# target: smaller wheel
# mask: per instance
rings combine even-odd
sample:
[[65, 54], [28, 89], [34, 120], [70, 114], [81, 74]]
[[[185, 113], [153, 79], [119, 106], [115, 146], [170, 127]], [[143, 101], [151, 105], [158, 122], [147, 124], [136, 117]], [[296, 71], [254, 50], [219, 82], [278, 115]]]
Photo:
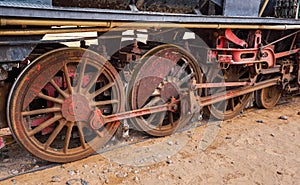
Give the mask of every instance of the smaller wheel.
[[241, 113], [241, 112], [248, 103], [250, 100], [252, 96], [252, 93], [250, 93], [227, 100], [226, 100], [209, 106], [209, 110], [212, 116], [217, 119], [220, 120], [226, 120], [234, 118], [236, 116]]
[[281, 96], [281, 92], [282, 92], [279, 86], [275, 85], [275, 86], [268, 87], [257, 91], [255, 93], [255, 101], [258, 108], [262, 108], [267, 109], [274, 107], [278, 102], [279, 101]]
[[[249, 102], [253, 96], [253, 93], [248, 93], [243, 95], [226, 100], [216, 103], [215, 103], [204, 108], [204, 113], [205, 111], [206, 116], [212, 116], [212, 118], [219, 120], [226, 120], [231, 119], [238, 115], [244, 108]], [[231, 66], [227, 69], [222, 70], [218, 69], [212, 69], [210, 70], [215, 70], [218, 72], [211, 72], [211, 74], [215, 74], [213, 76], [209, 76], [208, 75], [207, 80], [214, 83], [227, 82], [233, 82], [240, 81], [238, 82], [248, 81], [249, 79], [249, 69], [241, 66]], [[233, 90], [236, 88], [240, 88], [238, 87], [220, 87], [222, 88], [217, 88], [207, 89], [205, 93], [207, 95], [209, 95], [213, 96], [213, 95], [218, 93], [225, 92], [228, 90]]]

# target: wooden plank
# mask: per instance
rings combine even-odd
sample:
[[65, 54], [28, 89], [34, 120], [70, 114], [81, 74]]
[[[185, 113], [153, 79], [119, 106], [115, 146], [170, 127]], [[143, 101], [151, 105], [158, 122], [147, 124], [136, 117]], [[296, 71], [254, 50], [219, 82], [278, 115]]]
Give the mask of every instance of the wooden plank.
[[0, 129], [0, 137], [7, 136], [13, 135], [12, 134], [10, 130], [10, 128], [6, 127], [8, 128], [4, 128]]

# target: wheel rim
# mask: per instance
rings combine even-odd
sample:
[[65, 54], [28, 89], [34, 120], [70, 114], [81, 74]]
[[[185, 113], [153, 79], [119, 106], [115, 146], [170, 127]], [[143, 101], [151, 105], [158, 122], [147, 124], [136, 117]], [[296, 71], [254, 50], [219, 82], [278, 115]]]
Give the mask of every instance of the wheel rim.
[[[230, 119], [234, 117], [240, 113], [249, 102], [251, 99], [253, 93], [250, 93], [236, 97], [223, 101], [213, 104], [207, 107], [209, 114], [215, 118], [219, 120], [225, 120]], [[249, 79], [249, 72], [248, 68], [244, 68], [243, 66], [230, 66], [228, 69], [220, 70], [218, 74], [215, 76], [210, 78], [212, 78], [212, 82], [224, 82], [237, 81], [241, 82], [250, 80]], [[222, 88], [216, 89], [211, 89], [207, 91], [206, 90], [206, 95], [213, 95], [213, 94], [221, 92], [225, 90], [230, 90], [234, 89], [234, 87], [224, 88], [226, 87]]]
[[277, 104], [280, 99], [281, 95], [281, 91], [280, 87], [276, 86], [271, 86], [257, 91], [255, 95], [255, 101], [257, 105], [259, 108], [263, 108], [268, 109], [273, 107]]
[[133, 118], [132, 120], [136, 127], [153, 136], [162, 136], [169, 135], [176, 131], [179, 125], [187, 121], [192, 114], [188, 111], [190, 104], [188, 98], [188, 94], [190, 81], [194, 79], [198, 82], [200, 81], [201, 77], [198, 65], [195, 59], [184, 50], [174, 45], [161, 45], [149, 51], [141, 58], [139, 66], [133, 71], [132, 79], [129, 83], [129, 106], [131, 110], [166, 104], [173, 100], [181, 100], [177, 110], [173, 112], [169, 111]]
[[56, 162], [67, 162], [77, 160], [85, 157], [91, 154], [96, 150], [105, 145], [113, 135], [119, 125], [119, 122], [109, 123], [104, 125], [98, 130], [93, 130], [90, 126], [93, 116], [93, 111], [100, 110], [105, 115], [116, 113], [122, 110], [124, 106], [124, 95], [121, 81], [113, 67], [102, 57], [94, 52], [79, 48], [65, 48], [50, 52], [38, 58], [26, 68], [16, 81], [10, 93], [8, 104], [8, 109], [9, 125], [19, 143], [30, 152], [39, 157], [45, 160]]

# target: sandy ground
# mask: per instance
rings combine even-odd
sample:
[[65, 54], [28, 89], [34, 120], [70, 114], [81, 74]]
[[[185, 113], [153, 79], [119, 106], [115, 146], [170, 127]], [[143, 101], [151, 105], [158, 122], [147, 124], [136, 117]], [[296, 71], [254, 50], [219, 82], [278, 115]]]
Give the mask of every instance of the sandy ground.
[[[127, 146], [101, 154], [95, 155], [83, 160], [62, 165], [34, 173], [19, 176], [0, 182], [0, 184], [80, 184], [84, 185], [91, 184], [153, 184], [157, 185], [172, 184], [260, 184], [268, 185], [281, 184], [300, 184], [300, 96], [269, 110], [249, 109], [240, 116], [228, 121], [211, 123], [205, 126], [195, 128], [163, 138], [158, 138], [131, 146]], [[286, 116], [287, 120], [279, 119], [280, 116]], [[258, 119], [264, 123], [257, 123]]]

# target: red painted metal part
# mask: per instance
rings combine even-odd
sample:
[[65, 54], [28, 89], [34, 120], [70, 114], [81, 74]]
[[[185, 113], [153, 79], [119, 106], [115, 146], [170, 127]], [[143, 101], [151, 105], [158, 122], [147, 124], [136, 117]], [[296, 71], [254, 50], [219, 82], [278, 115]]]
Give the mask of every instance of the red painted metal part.
[[255, 33], [254, 46], [254, 48], [259, 48], [262, 41], [262, 32], [259, 30], [258, 29]]
[[248, 43], [241, 39], [240, 39], [233, 33], [231, 29], [226, 29], [224, 33], [224, 35], [219, 36], [218, 40], [219, 44], [217, 45], [217, 49], [222, 48], [226, 48], [226, 46], [228, 42], [229, 41], [236, 44], [237, 45], [243, 47], [248, 47]]
[[122, 120], [132, 118], [150, 114], [167, 111], [175, 111], [178, 106], [176, 105], [180, 102], [176, 100], [168, 104], [167, 104], [156, 106], [149, 108], [145, 108], [131, 111], [119, 113], [107, 116], [102, 115], [101, 111], [94, 111], [94, 116], [92, 116], [92, 123], [91, 125], [93, 129], [98, 129], [102, 127], [105, 123], [108, 123]]
[[[103, 116], [101, 112], [97, 111], [95, 111], [93, 118], [92, 124], [91, 125], [93, 129], [98, 129], [102, 127], [105, 123], [113, 122], [145, 115], [161, 112], [166, 111], [175, 111], [179, 102], [178, 100], [173, 100], [171, 103], [158, 106], [156, 106], [149, 108], [145, 108], [131, 111], [119, 113], [107, 116]], [[257, 83], [254, 87], [250, 85], [233, 90], [219, 93], [213, 96], [203, 97], [198, 97], [198, 102], [201, 107], [213, 104], [221, 101], [239, 96], [264, 88], [272, 86], [278, 84], [279, 78], [276, 78], [272, 79]], [[201, 88], [202, 84], [196, 84], [196, 88]], [[210, 85], [214, 85], [213, 83]], [[216, 85], [220, 85], [222, 84], [218, 84]], [[250, 82], [245, 82], [248, 83]]]
[[[275, 59], [276, 59], [275, 53], [274, 52], [272, 48], [266, 48], [261, 50], [261, 55], [259, 59], [258, 52], [259, 54], [259, 49], [254, 49], [256, 48], [250, 49], [234, 49], [228, 48], [230, 49], [223, 49], [211, 50], [216, 53], [215, 56], [218, 56], [216, 60], [220, 63], [225, 63], [235, 65], [252, 65], [256, 63], [264, 63], [268, 64], [268, 67], [274, 67], [276, 63]], [[225, 54], [222, 53], [227, 53]]]
[[[232, 31], [231, 29], [226, 29], [223, 35], [219, 36], [218, 41], [216, 49], [212, 49], [211, 52], [209, 61], [216, 61], [220, 63], [224, 63], [234, 65], [246, 65], [250, 66], [256, 63], [266, 63], [268, 68], [274, 67], [276, 63], [276, 59], [277, 57], [274, 52], [274, 46], [270, 45], [261, 49], [259, 48], [261, 44], [262, 38], [262, 31], [258, 30], [252, 33], [249, 33], [249, 38], [252, 38], [248, 41], [253, 48], [245, 48], [249, 46], [249, 44], [243, 40], [239, 39]], [[229, 42], [233, 43], [244, 48], [229, 48]], [[288, 53], [282, 53], [282, 55], [286, 55]]]
[[3, 137], [0, 137], [0, 149], [4, 147], [5, 147], [5, 141]]
[[242, 87], [237, 89], [224, 92], [221, 92], [212, 96], [203, 97], [199, 97], [197, 98], [198, 100], [199, 106], [203, 106], [202, 107], [206, 106], [222, 101], [236, 97], [261, 89], [272, 86], [277, 85], [280, 79], [280, 77], [275, 78], [257, 83], [253, 86], [248, 86]]
[[117, 121], [126, 119], [136, 117], [150, 114], [160, 112], [169, 111], [167, 110], [172, 110], [168, 104], [165, 105], [157, 106], [156, 107], [140, 109], [127, 112], [116, 114], [109, 116], [107, 116], [104, 118], [106, 123]]
[[90, 124], [91, 128], [97, 130], [101, 128], [105, 125], [105, 121], [103, 117], [103, 115], [100, 109], [96, 108], [98, 109], [94, 110], [90, 119]]
[[254, 83], [250, 82], [225, 82], [223, 83], [208, 83], [196, 84], [195, 87], [198, 88], [210, 88], [225, 87], [243, 86], [251, 85]]
[[300, 50], [300, 48], [296, 48], [298, 49], [295, 49], [283, 52], [277, 53], [275, 55], [276, 60], [278, 58], [280, 58], [291, 55], [298, 53]]

